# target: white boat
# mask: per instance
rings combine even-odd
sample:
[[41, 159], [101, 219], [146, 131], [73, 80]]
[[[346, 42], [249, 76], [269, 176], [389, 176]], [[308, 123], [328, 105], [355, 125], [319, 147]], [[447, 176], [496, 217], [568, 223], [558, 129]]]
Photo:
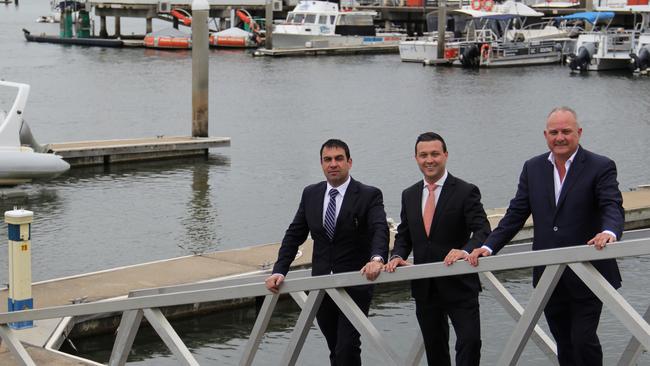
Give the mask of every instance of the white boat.
[[304, 0], [299, 2], [295, 8], [289, 12], [286, 19], [283, 23], [275, 25], [272, 35], [273, 49], [317, 48], [358, 47], [373, 45], [392, 45], [397, 46], [403, 35], [396, 33], [377, 33], [373, 20], [377, 13], [373, 11], [339, 10], [339, 4], [325, 1], [310, 1]]
[[[35, 179], [47, 179], [55, 177], [67, 171], [71, 166], [60, 157], [51, 153], [36, 152], [42, 148], [33, 141], [29, 129], [23, 119], [23, 115], [28, 97], [30, 86], [25, 84], [0, 81], [0, 86], [17, 88], [18, 90], [16, 98], [10, 110], [7, 113], [0, 111], [0, 118], [2, 122], [0, 126], [0, 185], [14, 185], [29, 182]], [[32, 147], [20, 145], [26, 142]]]
[[631, 58], [629, 68], [634, 72], [647, 73], [650, 66], [650, 12], [646, 11], [639, 13], [642, 19], [636, 24], [635, 29], [639, 31], [639, 35], [636, 41], [634, 50], [630, 55]]
[[411, 40], [400, 42], [400, 55], [403, 61], [422, 62], [426, 64], [443, 63], [452, 63], [466, 67], [487, 67], [541, 64], [559, 62], [565, 52], [572, 50], [573, 41], [568, 38], [569, 32], [550, 23], [540, 23], [529, 26], [522, 27], [528, 17], [541, 17], [542, 14], [521, 3], [509, 1], [502, 4], [490, 5], [488, 9], [467, 6], [449, 13], [466, 18], [465, 37], [446, 42], [443, 61], [437, 58], [437, 37], [432, 37], [422, 40]]
[[496, 67], [537, 65], [555, 63], [560, 63], [566, 53], [572, 51], [575, 40], [568, 37], [568, 31], [547, 23], [540, 26], [526, 26], [527, 19], [531, 17], [537, 18], [544, 15], [521, 3], [508, 1], [500, 5], [495, 6], [495, 10], [488, 14], [481, 15], [479, 11], [471, 9], [464, 12], [472, 15], [474, 19], [469, 23], [465, 41], [461, 43], [458, 60], [453, 63], [468, 68], [481, 67]]
[[577, 40], [576, 47], [576, 52], [568, 57], [568, 64], [572, 71], [595, 71], [606, 70], [625, 69], [629, 67], [631, 60], [630, 54], [635, 50], [636, 39], [638, 31], [619, 28], [613, 29], [609, 27], [614, 16], [614, 12], [604, 11], [606, 12], [586, 12], [573, 14], [559, 18], [566, 20], [579, 20], [591, 23], [595, 29], [599, 21], [607, 23], [597, 30], [580, 34]]

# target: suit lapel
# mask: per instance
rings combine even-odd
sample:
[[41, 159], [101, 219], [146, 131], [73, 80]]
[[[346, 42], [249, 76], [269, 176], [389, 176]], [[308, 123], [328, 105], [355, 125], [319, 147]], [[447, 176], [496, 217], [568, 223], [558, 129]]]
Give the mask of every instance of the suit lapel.
[[410, 192], [408, 198], [411, 203], [407, 205], [407, 209], [412, 210], [409, 215], [408, 214], [409, 219], [413, 218], [412, 222], [410, 225], [411, 228], [417, 229], [422, 238], [426, 238], [426, 233], [424, 227], [422, 207], [422, 199], [424, 186], [424, 182], [421, 180]]
[[327, 188], [327, 182], [321, 182], [315, 190], [315, 194], [313, 198], [313, 205], [316, 205], [315, 209], [310, 209], [306, 208], [306, 212], [311, 213], [311, 221], [319, 223], [317, 227], [320, 232], [320, 234], [327, 238], [327, 234], [323, 225], [323, 220], [324, 214], [323, 209], [325, 192]]
[[[339, 221], [343, 218], [348, 217], [358, 198], [359, 194], [359, 187], [358, 182], [351, 178], [350, 182], [346, 190], [336, 222], [336, 227], [340, 226], [339, 225]], [[335, 238], [338, 230], [335, 230]]]
[[549, 206], [553, 212], [556, 210], [555, 191], [554, 169], [554, 165], [550, 161], [546, 160], [545, 162], [543, 178], [545, 182], [546, 190], [547, 190], [546, 195], [548, 199]]
[[573, 161], [565, 178], [558, 202], [556, 212], [560, 209], [565, 200], [568, 193], [572, 188], [575, 184], [578, 179], [585, 164], [584, 163], [585, 156], [580, 146], [578, 152], [576, 155], [574, 161]]

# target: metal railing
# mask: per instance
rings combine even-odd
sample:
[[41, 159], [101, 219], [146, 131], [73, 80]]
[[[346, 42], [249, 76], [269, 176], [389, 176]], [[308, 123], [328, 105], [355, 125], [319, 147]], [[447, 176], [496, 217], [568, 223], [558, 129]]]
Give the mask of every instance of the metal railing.
[[[309, 329], [314, 323], [316, 312], [325, 294], [329, 295], [359, 332], [389, 365], [418, 365], [424, 350], [421, 335], [415, 343], [405, 359], [401, 358], [345, 291], [344, 287], [367, 284], [367, 280], [356, 272], [313, 277], [309, 276], [309, 271], [294, 271], [285, 281], [278, 294], [270, 294], [263, 283], [264, 275], [135, 291], [131, 292], [128, 297], [104, 302], [79, 304], [0, 314], [0, 337], [21, 365], [35, 365], [16, 335], [6, 324], [13, 322], [48, 319], [107, 313], [122, 313], [121, 321], [108, 365], [124, 365], [143, 317], [145, 317], [170, 350], [182, 365], [199, 365], [159, 308], [170, 306], [263, 296], [264, 300], [240, 361], [238, 365], [251, 365], [280, 295], [289, 293], [302, 309], [280, 364], [292, 366], [296, 363]], [[633, 335], [618, 362], [618, 366], [633, 365], [643, 349], [650, 349], [650, 306], [642, 317], [602, 276], [588, 261], [595, 260], [650, 255], [650, 230], [640, 230], [626, 233], [623, 241], [610, 245], [604, 250], [598, 251], [591, 247], [581, 246], [531, 252], [530, 244], [508, 245], [499, 255], [483, 258], [479, 267], [472, 267], [466, 263], [458, 263], [449, 267], [441, 263], [424, 264], [398, 268], [394, 273], [383, 273], [374, 283], [379, 284], [417, 279], [474, 273], [480, 273], [484, 285], [493, 293], [496, 299], [517, 322], [497, 365], [515, 365], [530, 338], [549, 358], [552, 363], [557, 364], [555, 346], [550, 337], [536, 324], [550, 296], [562, 273], [567, 267], [571, 268]], [[547, 266], [524, 309], [490, 271], [524, 268], [533, 266]]]

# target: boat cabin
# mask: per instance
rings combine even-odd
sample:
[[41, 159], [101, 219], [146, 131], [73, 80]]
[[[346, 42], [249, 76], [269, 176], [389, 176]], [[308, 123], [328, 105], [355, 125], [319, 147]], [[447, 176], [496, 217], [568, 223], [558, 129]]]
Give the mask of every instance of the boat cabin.
[[350, 35], [375, 36], [376, 32], [373, 20], [377, 13], [373, 11], [339, 11], [338, 4], [324, 1], [300, 1], [296, 7], [288, 13], [285, 23], [276, 26], [275, 33], [281, 33], [306, 34], [317, 35]]

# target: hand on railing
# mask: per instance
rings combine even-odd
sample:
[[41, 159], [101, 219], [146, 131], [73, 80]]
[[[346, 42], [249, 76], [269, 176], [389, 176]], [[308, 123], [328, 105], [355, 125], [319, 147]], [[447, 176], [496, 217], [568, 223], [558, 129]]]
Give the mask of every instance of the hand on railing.
[[458, 249], [452, 249], [447, 255], [444, 260], [444, 262], [447, 266], [451, 265], [457, 261], [459, 260], [463, 260], [467, 258], [468, 254], [466, 251]]
[[378, 261], [370, 260], [360, 271], [360, 273], [365, 276], [368, 280], [373, 281], [380, 275], [384, 266], [382, 262]]
[[616, 237], [611, 234], [611, 233], [606, 232], [603, 232], [599, 233], [586, 243], [589, 245], [593, 245], [597, 250], [601, 250], [605, 248], [606, 247], [608, 243], [613, 243], [616, 241]]
[[467, 258], [468, 262], [474, 267], [478, 266], [478, 258], [481, 257], [486, 257], [491, 255], [491, 253], [488, 249], [481, 247], [482, 248], [477, 248], [473, 250]]
[[273, 274], [265, 279], [265, 284], [268, 290], [272, 292], [277, 294], [279, 291], [279, 287], [282, 283], [284, 280], [284, 276], [281, 274]]
[[412, 265], [411, 263], [406, 261], [400, 257], [396, 256], [390, 260], [384, 267], [385, 272], [394, 272], [397, 267], [404, 266], [408, 266]]

